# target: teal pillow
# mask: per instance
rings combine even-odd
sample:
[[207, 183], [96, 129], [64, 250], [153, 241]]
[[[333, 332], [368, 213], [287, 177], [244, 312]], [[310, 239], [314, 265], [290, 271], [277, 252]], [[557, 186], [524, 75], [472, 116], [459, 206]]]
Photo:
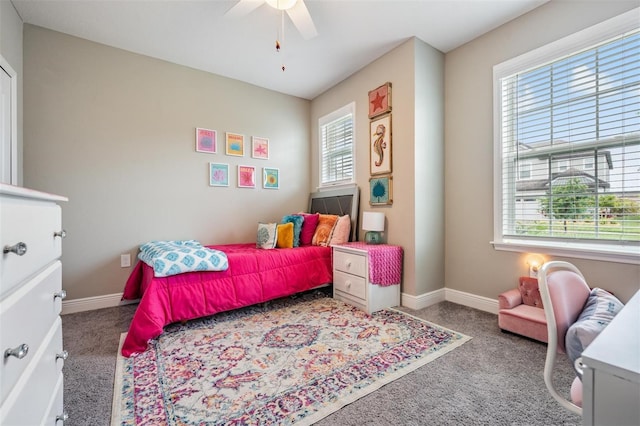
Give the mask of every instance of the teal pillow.
[[293, 247], [300, 247], [300, 236], [304, 219], [304, 217], [299, 215], [287, 215], [282, 218], [282, 223], [285, 224], [290, 222], [293, 223], [294, 231], [294, 236]]

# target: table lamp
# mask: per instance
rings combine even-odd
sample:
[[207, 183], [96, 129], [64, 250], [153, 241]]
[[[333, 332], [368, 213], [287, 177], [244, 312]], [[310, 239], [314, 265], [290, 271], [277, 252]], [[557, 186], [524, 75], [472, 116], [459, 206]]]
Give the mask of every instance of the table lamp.
[[366, 244], [382, 244], [382, 238], [381, 233], [384, 231], [385, 217], [384, 213], [376, 212], [363, 212], [363, 224], [362, 226], [363, 230], [367, 231], [365, 235], [365, 240]]

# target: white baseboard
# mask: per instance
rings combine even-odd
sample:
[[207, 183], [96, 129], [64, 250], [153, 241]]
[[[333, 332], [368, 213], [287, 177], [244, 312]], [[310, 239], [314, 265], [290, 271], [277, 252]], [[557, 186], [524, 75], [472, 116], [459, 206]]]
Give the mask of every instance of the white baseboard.
[[435, 304], [446, 300], [445, 295], [445, 289], [440, 289], [435, 291], [416, 296], [411, 295], [402, 293], [401, 298], [401, 305], [411, 309], [418, 310]]
[[406, 294], [402, 293], [402, 306], [412, 309], [417, 310], [427, 307], [446, 300], [455, 303], [473, 308], [495, 314], [498, 314], [498, 300], [492, 299], [456, 290], [443, 288], [435, 291], [416, 296]]
[[62, 302], [62, 315], [80, 312], [124, 305], [140, 302], [138, 300], [131, 300], [121, 301], [123, 293], [114, 294], [70, 300]]
[[455, 303], [473, 308], [494, 314], [498, 314], [498, 300], [472, 294], [452, 289], [445, 289], [446, 293], [446, 300]]
[[[411, 309], [418, 310], [446, 300], [455, 303], [491, 313], [498, 314], [498, 300], [492, 299], [456, 290], [444, 288], [417, 296], [402, 293], [401, 298], [401, 305]], [[132, 300], [122, 301], [122, 293], [121, 293], [64, 301], [62, 305], [62, 315], [116, 306], [138, 303], [140, 300]]]

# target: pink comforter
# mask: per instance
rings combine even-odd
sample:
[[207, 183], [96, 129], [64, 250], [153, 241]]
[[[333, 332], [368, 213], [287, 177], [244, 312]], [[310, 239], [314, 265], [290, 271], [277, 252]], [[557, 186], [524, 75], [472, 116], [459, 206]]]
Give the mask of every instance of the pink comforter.
[[167, 277], [154, 277], [152, 268], [142, 262], [138, 262], [127, 281], [122, 300], [141, 299], [134, 315], [121, 352], [125, 357], [146, 350], [148, 340], [158, 337], [162, 333], [164, 326], [174, 322], [183, 321], [255, 304], [305, 291], [332, 282], [331, 247], [308, 246], [289, 249], [274, 249], [270, 250], [256, 249], [254, 244], [233, 244], [207, 247], [220, 250], [227, 254], [229, 267], [226, 271], [212, 272], [190, 272]]

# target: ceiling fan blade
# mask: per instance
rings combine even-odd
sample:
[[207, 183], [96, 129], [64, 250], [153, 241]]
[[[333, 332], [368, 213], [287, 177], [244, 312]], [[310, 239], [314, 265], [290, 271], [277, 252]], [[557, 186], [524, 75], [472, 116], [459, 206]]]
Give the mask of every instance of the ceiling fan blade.
[[305, 40], [307, 40], [316, 37], [318, 33], [307, 8], [303, 0], [298, 0], [294, 6], [286, 10], [289, 16], [294, 24]]
[[242, 17], [248, 14], [263, 4], [264, 4], [264, 0], [240, 0], [225, 13], [225, 17], [230, 18], [237, 18]]

